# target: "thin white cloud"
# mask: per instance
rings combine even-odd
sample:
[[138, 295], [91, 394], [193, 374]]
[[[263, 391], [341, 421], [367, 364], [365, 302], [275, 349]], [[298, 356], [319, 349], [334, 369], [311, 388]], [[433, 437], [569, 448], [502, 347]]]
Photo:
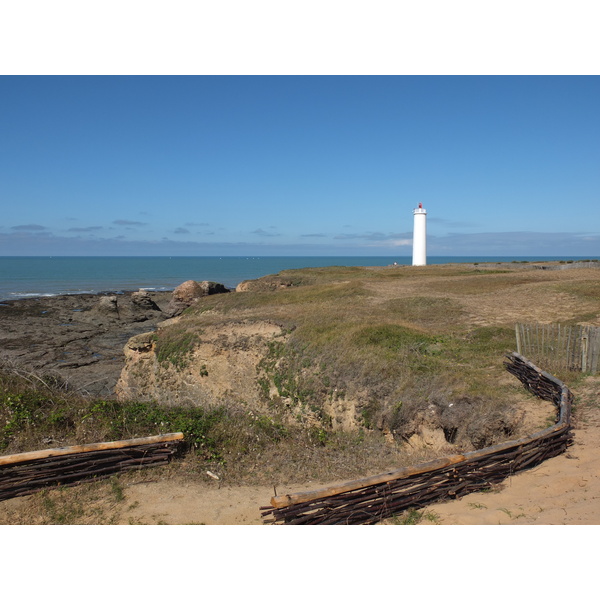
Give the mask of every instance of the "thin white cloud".
[[390, 241], [404, 238], [410, 234], [402, 233], [392, 233], [386, 234], [379, 232], [365, 232], [367, 233], [340, 234], [334, 237], [334, 239], [345, 240], [350, 240], [354, 239], [356, 240], [379, 241]]
[[448, 219], [436, 217], [428, 217], [428, 222], [431, 224], [440, 225], [444, 226], [448, 228], [470, 228], [479, 226], [475, 223], [466, 221], [455, 221]]
[[[86, 235], [55, 235], [49, 231], [36, 229], [16, 229], [9, 232], [0, 232], [0, 255], [8, 256], [63, 255], [83, 256], [146, 255], [212, 255], [220, 253], [235, 255], [250, 253], [256, 255], [296, 255], [349, 256], [374, 255], [408, 255], [412, 244], [412, 235], [403, 234], [386, 240], [382, 233], [378, 239], [368, 239], [372, 234], [338, 240], [331, 243], [316, 243], [308, 240], [303, 244], [283, 243], [281, 239], [270, 241], [275, 236], [269, 233], [257, 242], [229, 242], [219, 241], [219, 236], [212, 237], [212, 241], [188, 241], [164, 239], [133, 240], [124, 235], [116, 237], [105, 237]], [[600, 233], [591, 232], [579, 233], [501, 232], [503, 233], [461, 234], [442, 236], [428, 235], [427, 246], [429, 256], [501, 256], [505, 257], [550, 256], [600, 258]]]
[[142, 226], [148, 224], [146, 223], [137, 221], [133, 221], [120, 219], [118, 220], [114, 220], [112, 223], [116, 225], [123, 226]]
[[264, 229], [260, 228], [259, 228], [255, 230], [250, 233], [264, 237], [277, 237], [281, 235], [281, 234], [274, 232], [265, 231]]

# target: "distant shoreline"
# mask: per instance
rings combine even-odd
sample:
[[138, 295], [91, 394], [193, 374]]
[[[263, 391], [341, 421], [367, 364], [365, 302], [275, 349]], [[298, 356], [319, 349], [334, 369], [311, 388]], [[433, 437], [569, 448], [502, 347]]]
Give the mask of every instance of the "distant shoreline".
[[[286, 270], [306, 268], [343, 267], [382, 267], [396, 265], [410, 266], [413, 260], [409, 257], [297, 257], [40, 257], [0, 257], [0, 302], [25, 298], [35, 298], [87, 294], [119, 294], [142, 289], [151, 292], [171, 292], [183, 282], [191, 279], [198, 281], [215, 281], [233, 290], [242, 281], [251, 280]], [[428, 257], [429, 266], [448, 264], [528, 264], [532, 263], [594, 261], [598, 258], [574, 257], [508, 257], [504, 256], [468, 257], [433, 257]]]

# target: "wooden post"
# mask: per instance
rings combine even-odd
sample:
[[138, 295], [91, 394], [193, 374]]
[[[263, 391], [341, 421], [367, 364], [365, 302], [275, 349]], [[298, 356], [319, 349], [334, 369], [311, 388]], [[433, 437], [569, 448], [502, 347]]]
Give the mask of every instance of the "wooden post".
[[588, 354], [588, 334], [587, 329], [582, 329], [581, 344], [581, 372], [587, 372]]
[[590, 329], [590, 373], [594, 376], [598, 370], [598, 366], [600, 350], [600, 328], [596, 327]]

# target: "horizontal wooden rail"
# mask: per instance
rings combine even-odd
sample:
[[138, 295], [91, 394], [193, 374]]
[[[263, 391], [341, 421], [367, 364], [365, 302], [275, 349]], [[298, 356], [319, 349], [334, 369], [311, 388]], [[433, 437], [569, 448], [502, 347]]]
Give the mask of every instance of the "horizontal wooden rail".
[[534, 434], [471, 452], [453, 455], [389, 472], [312, 491], [274, 496], [271, 500], [271, 506], [261, 507], [263, 520], [268, 523], [297, 524], [372, 524], [409, 508], [419, 508], [432, 503], [454, 498], [486, 488], [525, 468], [529, 468], [563, 452], [572, 441], [571, 422], [572, 393], [561, 381], [541, 370], [518, 353], [511, 353], [505, 363], [506, 369], [520, 379], [527, 389], [539, 397], [554, 403], [557, 409], [556, 424]]
[[109, 442], [94, 443], [90, 444], [69, 446], [4, 456], [0, 456], [0, 465], [13, 464], [58, 456], [91, 452], [99, 450], [109, 450], [134, 446], [139, 446], [164, 442], [183, 440], [183, 433], [179, 432], [142, 438], [138, 438]]

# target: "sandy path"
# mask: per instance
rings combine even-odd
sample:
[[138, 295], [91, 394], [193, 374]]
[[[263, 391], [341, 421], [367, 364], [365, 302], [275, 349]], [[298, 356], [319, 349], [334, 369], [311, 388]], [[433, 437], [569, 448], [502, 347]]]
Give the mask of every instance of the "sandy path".
[[[574, 444], [567, 454], [549, 460], [536, 468], [507, 479], [502, 490], [496, 493], [474, 493], [455, 501], [431, 506], [429, 510], [436, 516], [439, 524], [477, 525], [518, 524], [531, 525], [576, 524], [589, 525], [600, 524], [600, 457], [598, 450], [600, 439], [599, 429], [587, 427], [576, 431]], [[424, 524], [432, 523], [425, 519]]]
[[[164, 481], [131, 485], [125, 491], [127, 505], [135, 504], [135, 508], [128, 510], [120, 519], [120, 523], [190, 525], [194, 524], [215, 525], [262, 525], [259, 507], [268, 505], [273, 493], [273, 487], [247, 486], [236, 486], [210, 487], [201, 482], [175, 484], [171, 481]], [[298, 486], [294, 491], [313, 489], [319, 485]]]

